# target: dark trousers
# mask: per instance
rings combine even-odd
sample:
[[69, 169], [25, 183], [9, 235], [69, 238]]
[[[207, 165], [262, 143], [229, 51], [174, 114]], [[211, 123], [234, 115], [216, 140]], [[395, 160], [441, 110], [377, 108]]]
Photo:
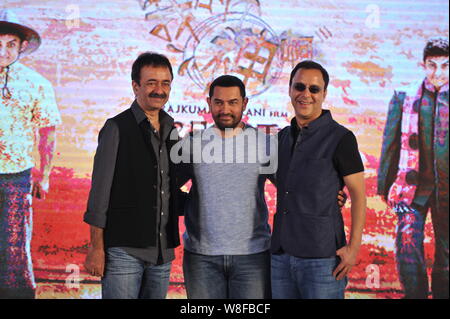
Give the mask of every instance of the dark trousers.
[[30, 247], [31, 242], [32, 230], [31, 192], [30, 177], [31, 169], [19, 173], [7, 174], [0, 174], [0, 298], [35, 298], [35, 285]]
[[395, 208], [398, 218], [396, 242], [396, 254], [397, 264], [400, 280], [403, 286], [405, 294], [405, 298], [412, 299], [422, 299], [428, 297], [428, 279], [424, 254], [424, 230], [425, 222], [428, 210], [431, 209], [431, 215], [435, 237], [435, 248], [434, 263], [432, 273], [432, 287], [431, 287], [433, 298], [440, 299], [449, 299], [449, 224], [448, 203], [442, 203], [436, 204], [436, 196], [432, 194], [428, 203], [425, 207], [415, 206], [397, 205]]

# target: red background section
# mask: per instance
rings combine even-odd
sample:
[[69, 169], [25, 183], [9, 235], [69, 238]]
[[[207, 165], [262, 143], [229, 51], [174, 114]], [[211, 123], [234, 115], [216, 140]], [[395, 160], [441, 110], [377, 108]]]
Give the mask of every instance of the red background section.
[[[100, 298], [100, 291], [98, 278], [87, 275], [82, 266], [87, 250], [89, 234], [89, 226], [82, 222], [90, 186], [90, 178], [75, 178], [72, 170], [56, 166], [52, 171], [51, 178], [51, 190], [46, 200], [34, 200], [34, 226], [32, 246], [32, 252], [35, 274], [38, 287], [37, 298]], [[386, 249], [394, 244], [396, 218], [391, 212], [368, 209], [367, 214], [367, 221], [364, 233], [366, 237], [361, 248], [358, 265], [354, 267], [349, 277], [349, 284], [347, 288], [347, 298], [401, 298], [401, 287], [398, 280], [393, 250]], [[176, 259], [172, 268], [169, 298], [185, 298], [182, 270], [182, 246], [176, 249]], [[425, 231], [426, 237], [425, 243], [426, 261], [429, 270], [433, 262], [434, 244], [431, 224], [428, 220]], [[276, 203], [276, 189], [269, 181], [266, 186], [266, 199], [270, 212], [270, 222], [271, 226]], [[368, 197], [376, 197], [376, 177], [367, 177], [366, 182]], [[343, 210], [347, 234], [349, 229], [350, 215], [349, 202]], [[379, 270], [379, 287], [371, 278], [375, 278], [368, 265], [375, 265]], [[180, 218], [180, 236], [184, 230], [183, 219]], [[76, 269], [78, 265], [80, 271], [78, 276]], [[373, 158], [372, 165], [378, 165]]]

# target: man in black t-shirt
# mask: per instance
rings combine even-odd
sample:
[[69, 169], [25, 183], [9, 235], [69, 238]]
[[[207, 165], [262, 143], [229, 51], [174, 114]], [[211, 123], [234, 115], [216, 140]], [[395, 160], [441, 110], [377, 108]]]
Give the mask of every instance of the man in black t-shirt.
[[[289, 94], [295, 111], [295, 117], [289, 126], [279, 132], [279, 160], [276, 178], [278, 191], [277, 198], [277, 212], [274, 218], [274, 227], [271, 246], [272, 258], [272, 290], [273, 298], [322, 298], [343, 299], [347, 281], [347, 274], [355, 264], [361, 243], [362, 232], [365, 222], [366, 198], [365, 194], [364, 169], [354, 134], [333, 120], [330, 111], [322, 109], [322, 104], [326, 96], [329, 79], [327, 71], [318, 63], [311, 61], [303, 61], [296, 66], [291, 73]], [[347, 245], [342, 215], [335, 199], [336, 193], [345, 186], [349, 189], [351, 200], [351, 228], [350, 239]]]

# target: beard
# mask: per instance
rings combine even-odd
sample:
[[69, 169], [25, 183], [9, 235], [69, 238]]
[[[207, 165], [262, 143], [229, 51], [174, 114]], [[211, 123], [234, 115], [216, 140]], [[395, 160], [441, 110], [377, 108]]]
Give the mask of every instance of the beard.
[[[222, 131], [225, 131], [225, 129], [233, 129], [237, 127], [240, 123], [242, 118], [242, 114], [238, 117], [232, 114], [219, 114], [217, 115], [213, 115], [213, 119], [215, 123], [216, 127]], [[224, 117], [222, 116], [227, 116], [231, 117], [231, 121], [227, 121], [226, 123], [222, 122], [221, 117]]]

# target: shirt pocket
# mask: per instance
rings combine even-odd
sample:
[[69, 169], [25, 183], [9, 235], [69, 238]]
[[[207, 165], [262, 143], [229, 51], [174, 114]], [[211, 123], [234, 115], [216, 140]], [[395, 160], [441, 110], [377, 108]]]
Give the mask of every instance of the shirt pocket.
[[335, 256], [335, 233], [333, 225], [333, 219], [329, 216], [320, 216], [302, 215], [292, 221], [299, 236], [300, 241], [299, 245], [306, 256], [319, 258]]

